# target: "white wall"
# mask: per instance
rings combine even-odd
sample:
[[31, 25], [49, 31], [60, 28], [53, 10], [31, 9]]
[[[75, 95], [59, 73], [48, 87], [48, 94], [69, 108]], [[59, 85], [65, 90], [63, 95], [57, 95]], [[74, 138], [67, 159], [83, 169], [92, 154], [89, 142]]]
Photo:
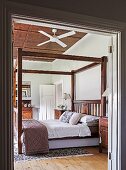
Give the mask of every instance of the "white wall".
[[102, 67], [98, 66], [97, 67], [90, 69], [86, 71], [80, 73], [76, 75], [76, 99], [79, 100], [79, 99], [84, 100], [93, 100], [100, 99], [101, 97], [101, 73], [100, 75], [101, 68]]
[[[33, 118], [37, 119], [39, 118], [39, 114], [37, 113], [39, 113], [40, 103], [40, 85], [50, 84], [52, 83], [51, 79], [51, 75], [39, 74], [29, 74], [24, 73], [23, 75], [22, 73], [22, 81], [30, 81], [31, 83], [31, 103], [34, 108], [33, 109]], [[31, 61], [23, 61], [23, 69], [40, 70], [51, 70], [51, 64], [47, 62]]]
[[[92, 34], [88, 34], [85, 36], [79, 41], [75, 44], [69, 49], [65, 52], [65, 54], [82, 56], [97, 57], [108, 56], [108, 47], [110, 39], [110, 38], [111, 37], [107, 36]], [[76, 79], [77, 84], [76, 85], [76, 99], [84, 100], [85, 99], [100, 99], [101, 97], [101, 86], [100, 88], [101, 83], [101, 79], [100, 66], [98, 66], [94, 68], [84, 72], [77, 74]], [[55, 69], [65, 70], [65, 69], [69, 70], [71, 68], [75, 69], [83, 66], [89, 64], [89, 62], [77, 62], [70, 61], [66, 63], [66, 61], [64, 62], [63, 60], [59, 61], [60, 60], [53, 62], [52, 68]], [[69, 79], [67, 75], [67, 79], [65, 76], [63, 79], [64, 92], [71, 93], [70, 89], [71, 85], [70, 77]], [[52, 77], [52, 82], [55, 83], [55, 81], [62, 80], [62, 78], [63, 77], [59, 76]]]
[[46, 76], [48, 75], [36, 74], [22, 74], [22, 80], [25, 81], [30, 81], [31, 83], [31, 96], [32, 106], [36, 107], [40, 107], [40, 100], [39, 89], [40, 85], [49, 84], [51, 84], [51, 79], [50, 75]]
[[25, 69], [38, 70], [51, 70], [52, 67], [51, 62], [47, 62], [35, 61], [31, 61], [23, 60], [22, 64], [22, 68]]
[[[93, 99], [100, 99], [101, 97], [101, 71], [100, 66], [98, 66], [94, 68], [76, 75], [76, 80], [77, 84], [76, 85], [76, 99]], [[96, 57], [108, 56], [108, 46], [110, 42], [110, 38], [111, 37], [107, 36], [92, 34], [88, 34], [82, 39], [81, 39], [79, 43], [67, 51], [70, 54], [82, 55]], [[83, 44], [83, 48], [82, 50], [82, 46], [78, 44]], [[81, 84], [78, 84], [79, 83]]]
[[[33, 74], [26, 73], [22, 74], [22, 80], [25, 81], [30, 81], [31, 83], [31, 95], [32, 105], [36, 107], [40, 107], [40, 101], [39, 90], [39, 86], [45, 84], [51, 84], [51, 75], [37, 74]], [[23, 61], [23, 69], [27, 69], [36, 70], [34, 69], [41, 70], [49, 70], [51, 69], [51, 65], [50, 63], [34, 61]]]
[[[52, 82], [53, 84], [57, 84], [57, 82], [62, 82], [63, 90], [62, 88], [63, 93], [67, 93], [71, 94], [71, 76], [67, 75], [53, 75], [52, 78]], [[63, 100], [63, 103], [59, 103], [61, 104], [66, 104], [67, 105], [67, 109], [71, 109], [71, 102], [69, 98], [67, 101]]]
[[91, 57], [89, 56], [99, 57], [108, 55], [108, 43], [110, 39], [110, 37], [108, 36], [97, 34], [93, 34], [89, 33], [85, 35], [80, 41], [75, 44], [65, 52], [65, 54], [76, 55], [88, 56]]

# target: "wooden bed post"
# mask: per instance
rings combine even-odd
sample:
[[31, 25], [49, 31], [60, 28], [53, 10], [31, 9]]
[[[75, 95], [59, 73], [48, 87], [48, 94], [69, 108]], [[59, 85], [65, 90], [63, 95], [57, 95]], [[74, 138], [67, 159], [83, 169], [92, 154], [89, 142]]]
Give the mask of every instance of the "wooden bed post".
[[14, 69], [13, 74], [13, 105], [15, 109], [16, 107], [16, 71]]
[[17, 105], [18, 109], [18, 153], [21, 154], [22, 152], [22, 144], [21, 140], [22, 130], [22, 49], [20, 48], [18, 48], [18, 58], [17, 56], [18, 62], [18, 85], [17, 83], [18, 91], [18, 101]]
[[71, 76], [71, 110], [74, 111], [74, 107], [75, 93], [75, 76], [74, 71], [71, 71], [72, 75]]
[[16, 109], [17, 106], [16, 105], [16, 74], [18, 62], [17, 57], [16, 60], [15, 64], [13, 68], [13, 105]]
[[103, 97], [102, 95], [106, 89], [106, 84], [107, 70], [107, 57], [105, 56], [102, 57], [101, 70], [101, 116], [106, 116], [106, 97]]

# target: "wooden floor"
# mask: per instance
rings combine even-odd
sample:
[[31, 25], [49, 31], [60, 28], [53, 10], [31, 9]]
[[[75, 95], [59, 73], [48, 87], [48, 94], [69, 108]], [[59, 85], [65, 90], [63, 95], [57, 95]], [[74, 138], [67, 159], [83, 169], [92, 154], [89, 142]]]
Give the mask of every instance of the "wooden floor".
[[93, 153], [93, 155], [89, 156], [82, 156], [72, 157], [52, 159], [40, 160], [35, 160], [18, 163], [15, 163], [14, 166], [15, 169], [13, 170], [107, 170], [107, 154], [98, 152], [98, 148], [93, 148], [91, 147], [86, 149], [87, 150], [91, 153]]

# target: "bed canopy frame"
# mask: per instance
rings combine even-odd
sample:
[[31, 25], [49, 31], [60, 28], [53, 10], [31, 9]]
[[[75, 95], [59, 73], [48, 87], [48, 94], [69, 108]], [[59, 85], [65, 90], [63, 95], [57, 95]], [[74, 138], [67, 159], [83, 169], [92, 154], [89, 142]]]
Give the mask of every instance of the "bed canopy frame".
[[[107, 62], [107, 58], [108, 57], [104, 56], [100, 58], [94, 57], [78, 56], [59, 54], [54, 54], [38, 52], [24, 51], [20, 48], [18, 48], [17, 53], [17, 57], [16, 62], [14, 68], [14, 75], [13, 73], [14, 78], [13, 93], [14, 93], [13, 98], [14, 109], [16, 106], [16, 71], [18, 75], [17, 85], [18, 91], [17, 112], [16, 112], [18, 128], [18, 153], [22, 153], [22, 145], [21, 141], [22, 129], [22, 73], [26, 73], [43, 74], [52, 74], [67, 75], [71, 76], [71, 110], [74, 111], [81, 112], [85, 112], [88, 114], [100, 116], [105, 116], [106, 112], [106, 98], [102, 96], [103, 93], [106, 89], [106, 72]], [[99, 100], [76, 100], [76, 95], [75, 97], [76, 92], [75, 81], [76, 83], [75, 75], [79, 73], [95, 67], [95, 66], [100, 65], [101, 65], [101, 99]], [[69, 72], [61, 71], [55, 71], [35, 70], [26, 70], [22, 69], [22, 60], [29, 60], [33, 59], [33, 57], [35, 62], [37, 58], [46, 60], [53, 59], [59, 59], [70, 60], [81, 61], [94, 62], [86, 66], [80, 68], [76, 70], [73, 70]]]

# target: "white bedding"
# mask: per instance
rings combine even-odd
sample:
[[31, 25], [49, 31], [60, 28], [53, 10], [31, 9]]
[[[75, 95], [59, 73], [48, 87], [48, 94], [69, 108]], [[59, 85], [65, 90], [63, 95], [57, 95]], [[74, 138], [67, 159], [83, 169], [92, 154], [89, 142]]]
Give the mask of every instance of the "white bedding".
[[80, 137], [91, 136], [91, 132], [88, 126], [83, 124], [71, 125], [72, 124], [62, 122], [57, 119], [53, 119], [55, 120], [47, 120], [39, 121], [47, 127], [48, 133], [48, 138], [51, 139], [56, 138], [71, 137], [79, 136]]

